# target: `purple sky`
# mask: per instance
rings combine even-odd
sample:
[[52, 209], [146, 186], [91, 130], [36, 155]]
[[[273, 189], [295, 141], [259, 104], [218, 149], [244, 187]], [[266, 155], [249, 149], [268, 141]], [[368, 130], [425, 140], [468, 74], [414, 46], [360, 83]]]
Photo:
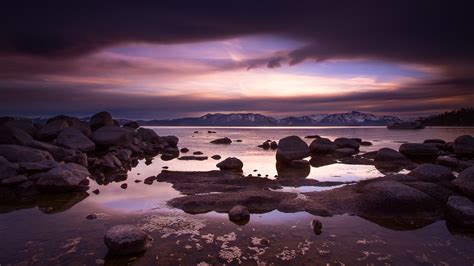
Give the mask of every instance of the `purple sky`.
[[257, 4], [247, 1], [230, 2], [223, 6], [220, 2], [206, 1], [199, 6], [188, 3], [168, 3], [134, 6], [112, 2], [107, 8], [85, 3], [77, 7], [53, 2], [46, 6], [11, 6], [0, 11], [2, 34], [0, 38], [0, 115], [43, 116], [62, 114], [85, 116], [101, 110], [111, 111], [115, 117], [132, 118], [171, 118], [200, 115], [210, 112], [256, 112], [277, 117], [358, 110], [380, 114], [411, 116], [431, 114], [455, 108], [472, 106], [474, 99], [474, 64], [472, 19], [463, 5], [448, 5], [444, 2], [381, 4], [373, 1], [345, 2], [330, 4], [313, 1], [296, 6], [289, 1], [263, 1]]

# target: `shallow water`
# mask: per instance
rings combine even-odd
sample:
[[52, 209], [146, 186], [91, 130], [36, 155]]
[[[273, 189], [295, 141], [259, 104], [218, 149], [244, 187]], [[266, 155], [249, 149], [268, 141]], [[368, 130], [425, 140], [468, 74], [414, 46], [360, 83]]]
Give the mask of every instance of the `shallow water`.
[[[13, 206], [0, 206], [0, 265], [17, 264], [53, 265], [57, 264], [70, 265], [120, 264], [130, 262], [141, 265], [156, 264], [163, 265], [192, 264], [258, 264], [263, 262], [281, 264], [337, 265], [341, 263], [348, 265], [384, 264], [409, 265], [429, 264], [470, 265], [474, 264], [474, 241], [470, 235], [451, 233], [443, 220], [430, 224], [423, 221], [413, 221], [407, 224], [395, 220], [383, 221], [345, 215], [330, 217], [316, 217], [307, 213], [284, 213], [276, 211], [263, 214], [252, 214], [250, 222], [244, 226], [238, 226], [228, 221], [226, 214], [214, 213], [191, 215], [166, 207], [166, 201], [182, 195], [167, 183], [154, 183], [150, 185], [133, 182], [161, 172], [163, 166], [168, 166], [170, 170], [203, 171], [216, 169], [217, 160], [197, 161], [163, 161], [157, 156], [148, 167], [143, 161], [128, 173], [127, 181], [101, 186], [92, 181], [89, 193], [63, 197], [46, 197], [34, 202], [24, 203]], [[288, 135], [306, 136], [316, 134], [333, 139], [337, 137], [357, 137], [373, 142], [374, 146], [362, 147], [364, 151], [376, 150], [382, 147], [398, 148], [401, 141], [420, 142], [428, 138], [440, 138], [450, 141], [462, 134], [474, 134], [474, 128], [429, 128], [419, 131], [388, 130], [380, 127], [268, 128], [188, 128], [154, 127], [159, 135], [177, 135], [180, 139], [179, 148], [186, 147], [192, 151], [201, 151], [208, 156], [218, 154], [223, 157], [234, 156], [243, 160], [245, 174], [276, 176], [274, 152], [255, 147], [267, 139], [277, 140]], [[106, 230], [112, 226], [121, 223], [132, 223], [142, 227], [154, 237], [153, 247], [142, 256], [135, 258], [107, 258], [103, 237]], [[354, 181], [381, 176], [380, 172], [372, 166], [360, 165], [347, 165], [340, 163], [312, 169], [307, 178], [313, 178], [322, 181]], [[298, 193], [331, 189], [327, 187], [305, 187], [296, 188], [286, 187], [282, 190]], [[235, 142], [230, 145], [215, 145], [208, 143], [213, 139], [226, 136], [243, 142]], [[314, 235], [310, 227], [310, 221], [314, 218], [320, 219], [323, 224], [322, 235]], [[96, 213], [99, 218], [95, 220], [86, 220], [86, 215]], [[119, 188], [123, 182], [129, 184], [126, 190]], [[90, 192], [97, 188], [101, 191], [98, 196]], [[269, 243], [259, 244], [259, 239], [266, 239]], [[208, 130], [217, 131], [209, 135]]]

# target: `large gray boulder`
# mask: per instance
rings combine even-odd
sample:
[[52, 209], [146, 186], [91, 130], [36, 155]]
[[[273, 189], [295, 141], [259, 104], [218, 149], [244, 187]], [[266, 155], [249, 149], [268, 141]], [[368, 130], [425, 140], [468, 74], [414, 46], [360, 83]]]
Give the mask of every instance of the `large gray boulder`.
[[446, 207], [446, 219], [452, 224], [460, 227], [469, 228], [474, 228], [474, 203], [469, 199], [464, 197], [458, 196], [451, 196], [448, 200]]
[[154, 143], [158, 143], [160, 142], [160, 138], [154, 130], [148, 128], [144, 128], [142, 127], [137, 130], [136, 134], [142, 141]]
[[464, 135], [457, 138], [456, 139], [453, 144], [453, 149], [455, 153], [456, 154], [460, 156], [474, 157], [474, 137], [469, 135]]
[[408, 158], [413, 160], [430, 161], [434, 161], [438, 156], [439, 151], [437, 147], [428, 143], [429, 144], [411, 143], [405, 143], [400, 146], [399, 151], [401, 153]]
[[13, 177], [17, 175], [18, 165], [11, 162], [6, 159], [2, 156], [0, 156], [0, 181], [7, 178]]
[[450, 181], [454, 179], [455, 177], [451, 171], [446, 167], [439, 165], [432, 164], [426, 163], [427, 164], [422, 164], [418, 166], [409, 173], [408, 175], [416, 178], [421, 181], [432, 182], [439, 182]]
[[70, 126], [69, 125], [65, 120], [53, 120], [53, 121], [47, 124], [40, 129], [38, 131], [36, 137], [41, 140], [49, 141], [55, 139], [62, 130]]
[[327, 154], [334, 153], [336, 149], [336, 144], [335, 144], [330, 140], [326, 138], [316, 138], [310, 145], [310, 149], [311, 153], [318, 154]]
[[133, 140], [133, 132], [129, 129], [119, 127], [115, 126], [104, 126], [94, 131], [92, 135], [92, 139], [96, 145], [103, 146], [128, 146], [132, 144]]
[[460, 173], [457, 178], [453, 180], [454, 185], [457, 187], [467, 196], [474, 199], [474, 166], [471, 166]]
[[56, 144], [62, 147], [68, 148], [74, 150], [84, 152], [89, 152], [95, 150], [95, 144], [78, 129], [74, 128], [67, 128], [61, 131], [56, 140]]
[[91, 117], [90, 122], [89, 122], [91, 130], [94, 131], [102, 127], [107, 126], [114, 126], [114, 122], [112, 117], [110, 113], [106, 112], [99, 112]]
[[220, 162], [216, 165], [220, 170], [227, 170], [242, 171], [243, 166], [243, 162], [237, 158], [233, 157], [230, 157]]
[[34, 140], [33, 137], [24, 131], [22, 129], [10, 126], [0, 126], [0, 144], [14, 144], [25, 145], [25, 144]]
[[52, 155], [46, 151], [23, 146], [10, 144], [0, 144], [0, 156], [2, 156], [6, 159], [11, 162], [36, 162], [48, 160], [54, 160]]
[[41, 190], [60, 192], [73, 191], [78, 191], [87, 189], [89, 182], [87, 178], [90, 176], [88, 169], [80, 165], [73, 163], [67, 163], [65, 164], [61, 164], [55, 167], [44, 173], [37, 174], [36, 178], [37, 178], [36, 186]]
[[341, 137], [334, 140], [334, 144], [338, 147], [336, 148], [351, 148], [357, 150], [359, 150], [360, 146], [360, 142], [358, 140]]
[[308, 144], [299, 137], [297, 136], [289, 136], [279, 140], [278, 147], [276, 154], [276, 158], [277, 162], [281, 162], [289, 164], [294, 160], [302, 159], [310, 155], [310, 150]]
[[109, 229], [106, 233], [104, 238], [104, 242], [108, 249], [109, 254], [114, 255], [130, 255], [142, 253], [149, 247], [151, 246], [152, 238], [146, 232], [139, 228], [133, 225], [118, 225]]
[[377, 168], [392, 170], [398, 170], [412, 164], [412, 162], [402, 154], [395, 150], [388, 148], [383, 148], [378, 151], [377, 152], [375, 156], [375, 164]]

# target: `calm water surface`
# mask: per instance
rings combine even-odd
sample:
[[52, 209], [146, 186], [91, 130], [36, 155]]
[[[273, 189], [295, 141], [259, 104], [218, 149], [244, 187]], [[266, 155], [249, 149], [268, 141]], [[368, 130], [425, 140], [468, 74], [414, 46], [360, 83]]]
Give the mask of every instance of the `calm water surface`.
[[[372, 221], [354, 216], [316, 217], [323, 222], [323, 233], [318, 236], [314, 235], [309, 225], [314, 216], [307, 213], [283, 213], [276, 211], [264, 214], [252, 214], [250, 222], [244, 226], [238, 226], [228, 221], [226, 214], [211, 213], [192, 216], [166, 206], [166, 201], [182, 195], [167, 183], [155, 183], [151, 186], [133, 182], [161, 172], [163, 166], [168, 166], [170, 170], [203, 171], [216, 169], [216, 161], [210, 158], [206, 161], [163, 161], [157, 156], [151, 165], [146, 166], [143, 161], [129, 173], [127, 181], [100, 186], [91, 181], [89, 193], [72, 195], [67, 197], [42, 198], [37, 201], [10, 206], [0, 206], [0, 265], [18, 264], [23, 265], [87, 265], [106, 264], [111, 265], [132, 263], [140, 265], [198, 265], [240, 264], [259, 265], [267, 264], [350, 265], [385, 264], [406, 265], [472, 265], [474, 261], [474, 239], [467, 235], [450, 232], [443, 221], [427, 224], [418, 221], [401, 225], [395, 221]], [[339, 137], [358, 137], [375, 144], [369, 147], [362, 147], [363, 151], [377, 150], [382, 147], [397, 148], [403, 142], [420, 142], [428, 138], [439, 138], [451, 141], [461, 134], [474, 134], [474, 128], [429, 128], [417, 131], [389, 130], [379, 127], [262, 128], [238, 128], [152, 127], [160, 135], [177, 135], [180, 139], [179, 148], [186, 147], [192, 151], [201, 151], [208, 156], [218, 154], [223, 157], [234, 156], [243, 160], [245, 174], [276, 176], [274, 152], [255, 147], [267, 139], [276, 140], [289, 135], [307, 136], [315, 134], [332, 139]], [[107, 258], [103, 239], [104, 232], [112, 226], [121, 223], [131, 223], [141, 226], [154, 237], [153, 247], [140, 257], [132, 258]], [[325, 181], [354, 181], [381, 176], [380, 172], [372, 166], [356, 165], [337, 164], [312, 169], [307, 177]], [[234, 140], [243, 140], [229, 145], [213, 145], [208, 142], [218, 137], [228, 137]], [[322, 190], [316, 187], [303, 187], [298, 189], [284, 188], [288, 191], [301, 192]], [[96, 213], [100, 219], [86, 220], [86, 215]], [[125, 182], [129, 185], [125, 191], [119, 187]], [[98, 195], [90, 193], [97, 188], [102, 192]], [[262, 244], [261, 239], [266, 239], [269, 243]], [[209, 135], [208, 130], [218, 132]]]

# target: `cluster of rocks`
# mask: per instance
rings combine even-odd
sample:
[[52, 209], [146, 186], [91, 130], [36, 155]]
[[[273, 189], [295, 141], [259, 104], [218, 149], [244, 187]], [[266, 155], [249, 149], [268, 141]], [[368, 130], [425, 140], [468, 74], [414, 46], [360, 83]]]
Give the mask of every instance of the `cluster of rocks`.
[[0, 118], [0, 201], [13, 201], [46, 191], [51, 192], [66, 192], [87, 190], [90, 177], [100, 183], [106, 183], [126, 179], [126, 172], [138, 163], [138, 159], [146, 157], [151, 164], [151, 158], [159, 154], [166, 158], [175, 158], [180, 155], [177, 146], [179, 139], [174, 136], [159, 136], [151, 129], [142, 128], [135, 122], [130, 122], [120, 127], [108, 112], [100, 112], [91, 117], [89, 121], [84, 121], [79, 118], [61, 115], [49, 119], [46, 124], [34, 124], [31, 119], [21, 119], [8, 117]]
[[266, 150], [270, 150], [268, 149], [275, 150], [278, 148], [278, 145], [276, 141], [268, 140], [267, 140], [260, 145], [258, 145], [258, 147], [263, 149]]

